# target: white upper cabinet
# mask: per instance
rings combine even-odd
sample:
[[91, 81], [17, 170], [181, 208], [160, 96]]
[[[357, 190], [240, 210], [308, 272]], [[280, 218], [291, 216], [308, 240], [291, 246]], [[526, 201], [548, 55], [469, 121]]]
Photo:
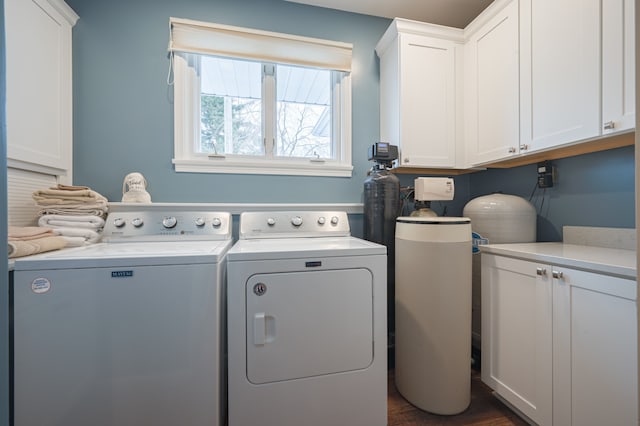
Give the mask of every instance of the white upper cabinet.
[[5, 0], [6, 62], [7, 104], [7, 157], [9, 166], [61, 176], [61, 181], [71, 182], [72, 148], [72, 97], [71, 30], [78, 17], [69, 6], [61, 0]]
[[[627, 132], [635, 129], [635, 0], [496, 0], [465, 29], [461, 30], [399, 19], [395, 19], [376, 47], [380, 62], [380, 139], [400, 147], [399, 167], [454, 168], [470, 168], [542, 151], [589, 142], [610, 134]], [[580, 153], [580, 148], [576, 145], [571, 152]], [[592, 152], [595, 144], [586, 147]]]
[[464, 141], [467, 152], [467, 166], [478, 166], [534, 152], [578, 144], [616, 133], [635, 129], [635, 63], [634, 0], [497, 0], [465, 29], [464, 92]]
[[519, 153], [519, 91], [518, 0], [499, 0], [492, 4], [480, 18], [476, 20], [465, 29], [464, 74], [465, 95], [464, 100], [464, 142], [467, 149], [467, 157], [470, 164], [476, 164], [505, 158]]
[[530, 152], [594, 137], [600, 135], [600, 0], [520, 0], [520, 94], [521, 98], [520, 145], [522, 150]]
[[606, 134], [624, 131], [635, 128], [635, 65], [634, 0], [602, 0], [602, 133]]
[[457, 158], [457, 144], [462, 142], [461, 122], [462, 30], [405, 20], [396, 18], [377, 45], [376, 51], [380, 59], [380, 140], [399, 146], [399, 167], [454, 168], [460, 162]]

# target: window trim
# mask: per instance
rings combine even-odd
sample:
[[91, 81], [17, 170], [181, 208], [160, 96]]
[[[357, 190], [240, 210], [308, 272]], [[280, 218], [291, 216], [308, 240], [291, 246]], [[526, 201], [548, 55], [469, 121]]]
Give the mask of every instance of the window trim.
[[[176, 172], [283, 175], [342, 177], [351, 177], [353, 172], [352, 157], [352, 134], [351, 119], [352, 115], [351, 82], [351, 74], [347, 71], [338, 79], [334, 80], [333, 88], [332, 135], [336, 151], [336, 160], [326, 160], [286, 158], [275, 156], [239, 156], [198, 153], [194, 144], [199, 141], [200, 115], [199, 109], [200, 87], [198, 72], [199, 60], [191, 61], [199, 53], [180, 55], [171, 53], [174, 79], [174, 157], [172, 161]], [[289, 37], [294, 40], [301, 38], [279, 33], [279, 39]], [[238, 32], [246, 29], [233, 27]], [[255, 30], [245, 30], [251, 34]]]

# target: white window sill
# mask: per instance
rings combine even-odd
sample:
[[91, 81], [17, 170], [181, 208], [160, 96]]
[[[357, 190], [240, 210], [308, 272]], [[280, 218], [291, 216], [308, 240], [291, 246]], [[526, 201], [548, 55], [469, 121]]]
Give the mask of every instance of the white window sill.
[[246, 174], [273, 175], [312, 176], [337, 177], [352, 177], [353, 166], [329, 162], [315, 162], [311, 161], [305, 162], [285, 162], [252, 161], [222, 158], [211, 158], [207, 159], [172, 159], [176, 172], [209, 173]]

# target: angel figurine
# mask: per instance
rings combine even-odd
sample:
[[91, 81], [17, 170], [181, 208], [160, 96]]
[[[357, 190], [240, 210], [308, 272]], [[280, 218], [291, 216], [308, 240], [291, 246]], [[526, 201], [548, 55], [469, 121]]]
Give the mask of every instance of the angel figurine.
[[137, 172], [130, 173], [124, 178], [122, 192], [123, 192], [122, 203], [151, 203], [151, 195], [146, 191], [147, 182], [143, 175]]

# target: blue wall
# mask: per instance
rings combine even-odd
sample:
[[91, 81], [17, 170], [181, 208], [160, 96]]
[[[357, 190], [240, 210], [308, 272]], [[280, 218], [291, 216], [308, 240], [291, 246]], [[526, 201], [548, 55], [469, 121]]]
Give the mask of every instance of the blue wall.
[[[562, 225], [617, 227], [630, 228], [635, 227], [635, 222], [634, 147], [625, 147], [608, 151], [552, 161], [557, 173], [557, 181], [552, 188], [544, 190], [537, 189], [531, 201], [536, 206], [538, 213], [537, 227], [538, 241], [562, 241]], [[494, 192], [500, 192], [521, 196], [529, 200], [533, 192], [537, 177], [537, 168], [535, 164], [511, 169], [494, 169], [471, 175], [471, 198]]]
[[[330, 10], [276, 0], [108, 0], [97, 1], [67, 0], [81, 17], [74, 30], [74, 183], [90, 186], [114, 201], [120, 201], [122, 180], [129, 171], [141, 171], [150, 183], [149, 190], [155, 202], [257, 202], [345, 203], [362, 202], [363, 183], [370, 165], [366, 159], [367, 148], [379, 137], [379, 70], [374, 48], [390, 22], [386, 19]], [[353, 99], [353, 153], [354, 173], [352, 178], [333, 178], [175, 173], [171, 163], [173, 152], [173, 121], [172, 89], [166, 85], [167, 71], [168, 20], [170, 16], [208, 21], [354, 43]], [[539, 241], [556, 241], [560, 239], [562, 225], [634, 227], [634, 170], [633, 147], [555, 161], [559, 179], [557, 185], [544, 193], [544, 204], [539, 217]], [[532, 165], [506, 170], [490, 170], [456, 177], [456, 196], [454, 202], [433, 204], [432, 208], [441, 214], [445, 208], [448, 215], [460, 215], [468, 199], [496, 191], [519, 195], [529, 200], [536, 178], [536, 166]], [[402, 186], [412, 185], [414, 176], [400, 176]], [[360, 236], [361, 218], [354, 217], [354, 233]], [[533, 199], [539, 208], [542, 203], [542, 191], [537, 191]]]
[[[335, 11], [276, 0], [123, 0], [96, 1], [70, 0], [69, 5], [81, 16], [73, 32], [74, 76], [74, 183], [90, 186], [113, 201], [120, 201], [122, 181], [127, 172], [140, 171], [148, 179], [153, 202], [362, 202], [362, 185], [369, 167], [366, 148], [378, 140], [379, 128], [378, 66], [374, 48], [390, 21], [385, 19]], [[166, 85], [168, 66], [167, 51], [170, 16], [221, 23], [353, 43], [353, 158], [355, 169], [352, 178], [332, 178], [176, 173], [171, 163], [173, 155], [173, 120], [172, 89]]]

